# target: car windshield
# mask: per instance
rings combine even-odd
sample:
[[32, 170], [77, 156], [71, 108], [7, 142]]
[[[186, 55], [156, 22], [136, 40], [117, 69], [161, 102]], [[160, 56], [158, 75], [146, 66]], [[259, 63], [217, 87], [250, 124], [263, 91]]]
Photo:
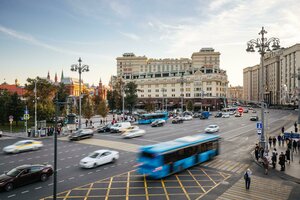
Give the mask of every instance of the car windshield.
[[207, 127], [211, 128], [215, 128], [215, 126], [213, 125], [211, 125]]
[[94, 152], [92, 153], [87, 157], [93, 158], [96, 158], [99, 154], [100, 153]]
[[22, 171], [19, 169], [13, 168], [15, 169], [13, 169], [6, 173], [6, 175], [13, 177], [15, 177]]
[[20, 142], [17, 142], [13, 145], [17, 146], [20, 146], [24, 144], [26, 142], [22, 141], [18, 141]]

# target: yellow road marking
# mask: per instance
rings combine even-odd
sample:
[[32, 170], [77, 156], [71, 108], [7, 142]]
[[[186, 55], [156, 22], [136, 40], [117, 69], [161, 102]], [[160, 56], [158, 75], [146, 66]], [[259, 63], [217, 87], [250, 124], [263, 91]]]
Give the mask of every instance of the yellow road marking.
[[162, 178], [161, 181], [166, 197], [166, 199], [169, 200], [169, 196], [165, 186], [164, 181]]
[[89, 196], [89, 194], [94, 184], [95, 183], [91, 183], [89, 188], [85, 196], [84, 200], [87, 200]]
[[196, 179], [192, 173], [188, 170], [187, 169], [188, 172], [199, 186], [205, 194], [206, 191], [202, 186]]
[[228, 160], [226, 161], [225, 161], [216, 165], [215, 168], [220, 169], [222, 169], [220, 168], [230, 164], [231, 163], [233, 162], [229, 160]]
[[72, 190], [69, 190], [66, 195], [64, 199], [64, 200], [68, 199], [69, 196]]
[[210, 165], [206, 165], [209, 167], [214, 168], [216, 168], [214, 167], [221, 163], [223, 163], [223, 160], [218, 160], [218, 161]]
[[231, 166], [230, 167], [226, 169], [226, 171], [230, 171], [240, 164], [241, 163], [237, 162]]
[[144, 184], [145, 190], [146, 200], [149, 200], [149, 196], [148, 192], [147, 183], [146, 177], [144, 174]]
[[186, 196], [188, 199], [189, 200], [190, 200], [190, 198], [187, 192], [181, 182], [176, 173], [175, 176], [177, 178], [179, 185], [180, 183], [181, 188], [184, 192]]
[[204, 172], [202, 173], [205, 173], [210, 180], [215, 184], [217, 183], [206, 173], [203, 169], [200, 169]]
[[112, 183], [113, 177], [111, 177], [110, 180], [109, 186], [108, 186], [105, 200], [108, 200], [108, 198], [110, 190]]

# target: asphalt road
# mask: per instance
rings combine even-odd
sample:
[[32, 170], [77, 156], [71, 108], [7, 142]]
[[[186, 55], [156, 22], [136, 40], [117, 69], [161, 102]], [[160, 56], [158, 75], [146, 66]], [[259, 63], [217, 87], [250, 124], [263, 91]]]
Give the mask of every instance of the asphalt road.
[[[97, 139], [104, 143], [88, 144], [89, 139], [83, 140], [85, 142], [72, 142], [60, 140], [58, 142], [58, 192], [60, 192], [95, 181], [117, 175], [134, 169], [136, 154], [134, 151], [129, 151], [125, 148], [127, 144], [135, 147], [166, 141], [185, 136], [203, 133], [205, 128], [211, 124], [216, 124], [220, 126], [220, 132], [218, 133], [223, 139], [221, 143], [221, 153], [220, 158], [225, 158], [232, 161], [249, 163], [249, 152], [257, 140], [256, 123], [249, 120], [250, 116], [255, 114], [249, 113], [245, 113], [243, 117], [217, 118], [211, 117], [206, 120], [194, 119], [191, 121], [186, 121], [182, 124], [171, 124], [169, 121], [164, 127], [152, 127], [148, 125], [140, 125], [140, 128], [145, 129], [147, 134], [142, 137], [131, 139], [122, 139], [119, 134], [101, 133], [94, 135], [93, 139]], [[0, 154], [0, 171], [6, 171], [23, 164], [49, 163], [53, 164], [53, 139], [42, 139], [44, 146], [41, 150], [11, 155]], [[107, 141], [120, 142], [118, 147], [114, 147], [120, 152], [120, 159], [115, 163], [109, 164], [92, 169], [81, 169], [78, 165], [80, 160], [91, 152], [100, 149], [107, 148], [103, 141]], [[53, 176], [47, 182], [39, 182], [18, 188], [10, 192], [0, 192], [0, 200], [9, 199], [20, 199], [25, 200], [38, 199], [52, 195], [53, 182]], [[278, 132], [282, 126], [288, 124], [292, 125], [296, 117], [292, 111], [287, 111], [271, 110], [266, 114], [269, 126], [268, 131], [270, 133]], [[0, 139], [0, 149], [21, 139]], [[260, 116], [259, 111], [256, 115]]]

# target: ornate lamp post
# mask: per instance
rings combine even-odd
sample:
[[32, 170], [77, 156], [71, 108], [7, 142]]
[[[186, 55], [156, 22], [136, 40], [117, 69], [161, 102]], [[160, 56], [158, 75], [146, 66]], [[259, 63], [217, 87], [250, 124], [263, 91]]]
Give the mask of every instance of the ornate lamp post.
[[[253, 39], [247, 42], [247, 47], [246, 51], [249, 52], [255, 52], [254, 48], [257, 48], [259, 53], [261, 54], [261, 72], [260, 87], [260, 91], [261, 111], [261, 118], [262, 126], [260, 138], [260, 146], [264, 148], [266, 147], [265, 143], [265, 139], [264, 130], [265, 129], [264, 124], [264, 93], [265, 89], [264, 84], [264, 55], [268, 52], [275, 51], [273, 50], [278, 50], [280, 47], [279, 43], [280, 43], [279, 39], [273, 37], [269, 39], [265, 37], [266, 32], [263, 26], [261, 30], [259, 33], [260, 36], [261, 34], [261, 38]], [[271, 45], [272, 51], [270, 48]]]
[[78, 71], [79, 75], [79, 129], [81, 129], [81, 73], [84, 72], [88, 72], [89, 70], [89, 66], [87, 65], [82, 65], [81, 62], [82, 62], [81, 58], [79, 58], [78, 63], [79, 64], [75, 64], [71, 65], [71, 71], [76, 71], [74, 72]]

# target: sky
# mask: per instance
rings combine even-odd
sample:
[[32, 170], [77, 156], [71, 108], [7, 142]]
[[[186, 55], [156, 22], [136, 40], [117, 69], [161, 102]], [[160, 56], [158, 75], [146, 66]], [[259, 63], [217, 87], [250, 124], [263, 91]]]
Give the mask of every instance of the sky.
[[77, 73], [70, 70], [72, 64], [77, 64], [80, 56], [83, 64], [89, 65], [90, 71], [82, 74], [83, 81], [88, 83], [98, 85], [100, 78], [104, 84], [108, 84], [111, 75], [116, 75], [116, 58], [127, 52], [132, 52], [138, 56], [146, 56], [150, 58], [191, 58], [192, 52], [198, 52], [201, 48], [210, 47], [221, 53], [220, 60], [220, 68], [226, 70], [230, 86], [243, 85], [243, 68], [254, 65], [259, 63], [259, 53], [249, 53], [245, 52], [247, 41], [261, 37], [258, 34], [263, 25], [267, 31], [266, 38], [274, 37], [279, 38], [281, 47], [288, 47], [300, 42], [300, 0], [294, 0], [192, 0], [55, 0], [0, 0], [0, 83], [6, 82], [12, 85], [17, 78], [23, 86], [28, 77], [46, 77], [49, 70], [51, 78], [57, 73], [59, 78], [63, 70], [64, 76], [79, 78]]

